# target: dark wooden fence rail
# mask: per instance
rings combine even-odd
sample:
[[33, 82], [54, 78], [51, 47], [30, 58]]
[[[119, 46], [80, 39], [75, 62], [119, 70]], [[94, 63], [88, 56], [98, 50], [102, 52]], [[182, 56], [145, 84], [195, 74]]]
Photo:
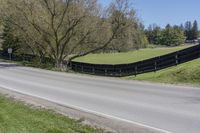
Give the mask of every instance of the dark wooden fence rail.
[[[200, 44], [195, 46], [191, 47], [172, 53], [141, 61], [133, 63], [127, 64], [114, 65], [96, 64], [83, 63], [79, 62], [71, 61], [70, 64], [71, 69], [76, 72], [91, 74], [105, 76], [120, 77], [125, 76], [136, 75], [144, 73], [157, 71], [163, 69], [180, 64], [199, 58], [200, 58]], [[25, 60], [27, 61], [31, 61], [37, 56], [26, 54], [24, 55], [12, 55], [13, 59], [17, 61]], [[8, 54], [1, 51], [0, 52], [1, 58], [8, 59]], [[54, 63], [53, 62], [50, 58], [45, 58], [46, 61], [50, 62]]]
[[82, 63], [73, 61], [70, 63], [70, 67], [71, 67], [73, 71], [78, 72], [90, 74], [105, 76], [121, 77], [124, 76], [136, 75], [144, 73], [157, 71], [163, 69], [180, 64], [199, 58], [200, 58], [200, 45], [198, 45], [188, 48], [172, 53], [145, 60], [133, 63], [127, 64], [114, 65], [96, 64]]

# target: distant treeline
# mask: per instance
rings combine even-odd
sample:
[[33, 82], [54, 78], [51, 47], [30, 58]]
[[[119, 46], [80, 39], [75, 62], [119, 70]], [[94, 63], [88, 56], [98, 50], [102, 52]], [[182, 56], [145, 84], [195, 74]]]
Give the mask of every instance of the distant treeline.
[[145, 31], [145, 33], [148, 39], [149, 43], [154, 44], [162, 45], [175, 46], [182, 44], [187, 40], [191, 42], [193, 42], [190, 40], [194, 40], [198, 39], [199, 36], [198, 23], [196, 20], [194, 22], [188, 21], [183, 25], [184, 24], [178, 25], [173, 25], [167, 24], [165, 28], [161, 28], [161, 27], [155, 24], [149, 26]]

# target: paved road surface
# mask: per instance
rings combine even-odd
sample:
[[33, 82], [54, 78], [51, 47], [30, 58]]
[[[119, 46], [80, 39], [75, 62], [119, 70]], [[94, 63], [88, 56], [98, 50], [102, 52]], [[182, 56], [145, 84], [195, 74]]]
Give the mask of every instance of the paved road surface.
[[63, 105], [76, 107], [90, 111], [107, 115], [129, 121], [137, 122], [149, 126], [176, 133], [200, 133], [200, 88], [180, 87], [161, 85], [156, 85], [145, 83], [115, 80], [114, 79], [87, 77], [61, 73], [31, 68], [20, 67], [13, 65], [0, 62], [0, 87], [3, 87], [12, 90], [46, 99]]

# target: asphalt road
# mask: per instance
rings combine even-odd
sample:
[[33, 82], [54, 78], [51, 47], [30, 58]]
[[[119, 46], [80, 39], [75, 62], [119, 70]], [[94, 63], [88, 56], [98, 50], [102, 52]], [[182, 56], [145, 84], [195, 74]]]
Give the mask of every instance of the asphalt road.
[[181, 87], [168, 85], [154, 84], [130, 81], [126, 81], [104, 78], [105, 77], [81, 76], [49, 71], [32, 68], [20, 67], [10, 64], [0, 62], [0, 87], [26, 94], [46, 99], [63, 105], [81, 109], [86, 111], [103, 115], [123, 120], [123, 121], [140, 123], [153, 128], [156, 128], [175, 133], [200, 133], [200, 88], [185, 87]]

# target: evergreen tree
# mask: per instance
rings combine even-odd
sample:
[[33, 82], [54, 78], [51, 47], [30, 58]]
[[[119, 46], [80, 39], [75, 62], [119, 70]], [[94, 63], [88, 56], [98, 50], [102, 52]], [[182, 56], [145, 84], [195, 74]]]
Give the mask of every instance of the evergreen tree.
[[185, 29], [182, 23], [180, 26], [179, 26], [182, 31], [185, 31]]
[[160, 42], [160, 41], [162, 30], [158, 25], [157, 27], [155, 27], [154, 31], [153, 29], [154, 40], [154, 44], [159, 44]]
[[170, 23], [169, 25], [168, 23], [165, 28], [168, 29], [172, 28], [171, 27]]
[[8, 22], [6, 22], [4, 23], [3, 32], [1, 38], [3, 41], [2, 46], [2, 50], [3, 48], [4, 53], [7, 53], [8, 48], [12, 48], [14, 53], [16, 51], [19, 49], [19, 39], [15, 37], [14, 36], [12, 33], [12, 29]]
[[192, 40], [193, 39], [192, 34], [192, 25], [191, 21], [187, 21], [185, 24], [185, 35], [187, 40]]
[[153, 41], [153, 33], [152, 35], [153, 30], [152, 25], [149, 25], [148, 29], [145, 30], [145, 33], [147, 37], [149, 43], [151, 44], [155, 43]]
[[161, 33], [161, 28], [155, 24], [152, 25], [151, 24], [145, 32], [147, 37], [150, 44], [159, 44], [159, 40]]
[[199, 38], [197, 37], [199, 37], [198, 24], [196, 20], [195, 20], [193, 24], [193, 26], [191, 32], [192, 36], [191, 34], [192, 38], [191, 36], [192, 40]]

